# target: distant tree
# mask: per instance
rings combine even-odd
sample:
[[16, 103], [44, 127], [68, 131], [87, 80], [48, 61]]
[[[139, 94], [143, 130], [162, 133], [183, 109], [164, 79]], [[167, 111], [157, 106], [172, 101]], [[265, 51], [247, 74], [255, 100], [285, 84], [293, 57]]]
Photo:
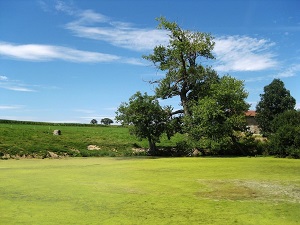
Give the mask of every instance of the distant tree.
[[139, 91], [130, 98], [128, 103], [122, 103], [117, 110], [116, 114], [116, 120], [120, 122], [124, 125], [130, 125], [130, 133], [141, 139], [147, 139], [149, 144], [149, 154], [156, 154], [156, 145], [160, 140], [160, 136], [165, 132], [167, 128], [167, 124], [169, 116], [169, 112], [165, 109], [160, 106], [158, 101], [155, 97], [146, 95], [148, 94], [146, 92], [143, 96]]
[[92, 119], [90, 122], [90, 124], [97, 124], [99, 122], [95, 119]]
[[211, 85], [209, 96], [199, 99], [191, 108], [192, 115], [186, 116], [184, 120], [184, 128], [186, 132], [195, 144], [202, 149], [209, 149], [216, 153], [220, 153], [220, 150], [230, 149], [238, 140], [241, 132], [246, 130], [245, 111], [249, 110], [249, 104], [247, 104], [245, 100], [249, 94], [244, 89], [244, 85], [242, 81], [236, 79], [229, 76], [223, 76], [218, 83]]
[[189, 102], [202, 95], [206, 92], [207, 82], [213, 82], [218, 79], [217, 73], [210, 68], [207, 68], [200, 64], [200, 59], [213, 59], [212, 51], [214, 46], [213, 38], [210, 34], [185, 30], [179, 27], [177, 23], [168, 21], [163, 17], [158, 18], [159, 23], [158, 28], [163, 29], [169, 32], [169, 44], [165, 46], [160, 45], [155, 47], [152, 54], [143, 57], [153, 63], [160, 71], [166, 71], [166, 76], [159, 80], [153, 81], [150, 83], [156, 83], [158, 86], [155, 91], [157, 97], [164, 99], [171, 98], [178, 95], [180, 98], [182, 109], [172, 112], [172, 114], [179, 114], [190, 115], [189, 106]]
[[101, 124], [108, 125], [112, 124], [113, 122], [114, 121], [109, 118], [104, 118], [102, 119], [101, 120]]
[[271, 128], [271, 124], [274, 118], [278, 115], [282, 113], [287, 110], [293, 110], [295, 106], [296, 102], [294, 98], [290, 95], [290, 91], [286, 89], [283, 82], [279, 79], [274, 79], [270, 84], [264, 87], [264, 93], [259, 95], [261, 98], [259, 102], [256, 107], [257, 116], [256, 117], [257, 121], [262, 132], [266, 137], [272, 132]]

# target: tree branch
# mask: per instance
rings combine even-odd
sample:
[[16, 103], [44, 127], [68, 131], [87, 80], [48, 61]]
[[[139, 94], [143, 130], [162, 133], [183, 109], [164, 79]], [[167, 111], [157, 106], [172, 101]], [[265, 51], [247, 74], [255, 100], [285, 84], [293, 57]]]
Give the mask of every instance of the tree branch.
[[171, 112], [171, 115], [180, 114], [180, 113], [184, 113], [184, 110], [182, 108], [181, 110], [177, 110], [173, 112]]

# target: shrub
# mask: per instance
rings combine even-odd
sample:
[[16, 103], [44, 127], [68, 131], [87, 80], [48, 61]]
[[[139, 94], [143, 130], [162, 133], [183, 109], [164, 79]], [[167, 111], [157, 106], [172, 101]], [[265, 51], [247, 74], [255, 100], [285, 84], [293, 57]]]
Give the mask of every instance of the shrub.
[[295, 158], [300, 158], [300, 111], [290, 110], [292, 111], [287, 111], [279, 115], [273, 120], [272, 124], [272, 128], [274, 133], [270, 136], [270, 153], [277, 156], [281, 157], [285, 157], [287, 156]]

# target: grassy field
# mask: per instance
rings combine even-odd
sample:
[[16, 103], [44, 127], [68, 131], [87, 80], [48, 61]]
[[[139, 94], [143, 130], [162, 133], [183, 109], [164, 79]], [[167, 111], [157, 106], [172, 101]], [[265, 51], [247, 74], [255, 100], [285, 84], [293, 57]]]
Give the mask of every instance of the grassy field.
[[[141, 148], [147, 148], [149, 144], [145, 141], [139, 141], [133, 136], [129, 134], [128, 128], [117, 126], [97, 126], [91, 127], [69, 126], [32, 125], [20, 124], [0, 124], [0, 156], [6, 154], [24, 156], [33, 155], [46, 157], [49, 151], [59, 155], [80, 156], [129, 156], [138, 154], [132, 149]], [[163, 147], [175, 146], [178, 139], [177, 135], [170, 141], [165, 137], [162, 138]], [[86, 149], [90, 145], [95, 145], [101, 149], [97, 151], [91, 151]], [[63, 135], [57, 136], [53, 136], [53, 130], [60, 129]]]
[[165, 158], [129, 157], [123, 158], [80, 158], [44, 159], [0, 160], [0, 224], [104, 224], [218, 224], [293, 225], [300, 224], [300, 161], [291, 159], [260, 158]]

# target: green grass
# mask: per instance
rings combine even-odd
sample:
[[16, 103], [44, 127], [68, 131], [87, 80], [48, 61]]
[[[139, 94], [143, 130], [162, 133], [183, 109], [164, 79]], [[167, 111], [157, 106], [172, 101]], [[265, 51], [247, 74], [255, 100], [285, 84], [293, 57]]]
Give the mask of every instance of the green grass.
[[0, 160], [0, 224], [95, 224], [225, 224], [286, 225], [300, 224], [300, 161], [291, 159], [260, 158], [130, 158], [80, 158], [46, 159]]
[[[148, 148], [148, 143], [145, 141], [139, 141], [133, 136], [129, 134], [128, 128], [117, 126], [97, 126], [91, 127], [69, 126], [32, 125], [20, 124], [0, 124], [0, 154], [21, 155], [36, 155], [46, 157], [48, 151], [54, 152], [60, 155], [68, 154], [70, 156], [129, 156], [133, 154], [133, 148], [135, 147]], [[162, 144], [167, 147], [176, 145], [177, 136], [171, 142], [164, 136], [161, 143]], [[87, 151], [87, 145], [96, 145], [102, 149], [98, 151]], [[56, 129], [61, 130], [62, 134], [61, 136], [55, 136], [51, 133]]]

